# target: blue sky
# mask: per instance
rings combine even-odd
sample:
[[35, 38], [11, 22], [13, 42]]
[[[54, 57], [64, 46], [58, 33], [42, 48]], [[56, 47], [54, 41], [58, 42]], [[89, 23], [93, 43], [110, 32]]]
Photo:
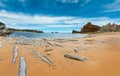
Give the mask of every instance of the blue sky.
[[7, 26], [8, 27], [10, 27], [22, 29], [33, 29], [42, 30], [46, 32], [56, 31], [61, 32], [71, 32], [73, 29], [78, 30], [89, 21], [100, 26], [101, 26], [110, 22], [120, 24], [120, 0], [0, 0], [0, 21], [4, 22]]

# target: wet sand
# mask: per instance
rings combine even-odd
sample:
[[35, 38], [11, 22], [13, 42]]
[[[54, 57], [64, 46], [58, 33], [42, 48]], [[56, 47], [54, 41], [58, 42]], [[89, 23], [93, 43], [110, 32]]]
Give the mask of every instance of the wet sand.
[[[0, 41], [2, 41], [2, 46], [0, 49], [0, 75], [3, 76], [19, 76], [19, 71], [20, 59], [21, 57], [25, 57], [27, 69], [26, 70], [26, 76], [120, 76], [120, 33], [104, 33], [100, 34], [96, 34], [88, 36], [83, 38], [71, 39], [61, 39], [49, 40], [45, 40], [45, 42], [55, 43], [58, 45], [53, 45], [53, 46], [48, 43], [41, 45], [33, 45], [15, 44], [16, 40], [12, 39], [10, 39], [7, 37], [0, 37]], [[81, 56], [87, 58], [87, 60], [85, 61], [79, 61], [67, 58], [64, 57], [64, 54], [69, 54], [77, 56]], [[38, 51], [40, 53], [44, 56], [48, 56], [53, 62], [54, 63], [49, 64], [42, 60], [41, 59], [41, 58], [36, 55], [35, 55], [34, 51]], [[18, 56], [15, 63], [12, 62], [13, 58], [13, 55], [14, 45], [17, 45], [18, 47]], [[51, 49], [53, 50], [48, 50]]]

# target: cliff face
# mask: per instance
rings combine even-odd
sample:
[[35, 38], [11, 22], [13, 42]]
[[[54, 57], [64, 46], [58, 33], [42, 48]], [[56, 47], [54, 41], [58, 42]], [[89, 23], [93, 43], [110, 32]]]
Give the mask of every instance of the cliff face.
[[120, 32], [120, 25], [115, 24], [113, 23], [114, 24], [109, 23], [107, 24], [102, 27], [101, 26], [100, 32]]
[[12, 32], [7, 29], [4, 23], [0, 22], [0, 36], [6, 36], [12, 33]]
[[43, 33], [43, 31], [35, 30], [23, 29], [24, 30], [11, 28], [6, 28], [5, 24], [1, 22], [0, 23], [0, 36], [6, 36], [13, 33], [14, 32], [18, 31], [21, 32], [32, 32], [39, 33]]
[[81, 33], [87, 33], [92, 32], [96, 32], [101, 29], [100, 28], [100, 27], [96, 25], [93, 25], [93, 24], [89, 22], [85, 25], [84, 26], [81, 30]]

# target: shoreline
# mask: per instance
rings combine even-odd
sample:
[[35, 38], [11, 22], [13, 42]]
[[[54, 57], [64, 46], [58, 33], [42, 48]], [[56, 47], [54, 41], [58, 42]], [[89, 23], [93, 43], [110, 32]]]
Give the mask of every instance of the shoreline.
[[[109, 33], [91, 34], [83, 38], [63, 39], [52, 39], [54, 40], [49, 39], [31, 40], [30, 39], [26, 40], [22, 40], [6, 37], [0, 37], [0, 47], [1, 45], [0, 52], [0, 71], [2, 76], [18, 76], [20, 67], [19, 68], [20, 63], [19, 62], [21, 57], [24, 57], [26, 61], [26, 69], [27, 67], [26, 74], [28, 76], [73, 76], [118, 76], [120, 75], [119, 72], [120, 66], [119, 68], [120, 62], [120, 50], [120, 32], [107, 32]], [[86, 58], [86, 60], [84, 61], [78, 61], [73, 59], [65, 58], [64, 56], [65, 54], [69, 54], [75, 56]], [[15, 63], [12, 63], [12, 61], [14, 52], [14, 48], [15, 44], [18, 48], [18, 49], [17, 53], [18, 55], [15, 60], [17, 61]]]

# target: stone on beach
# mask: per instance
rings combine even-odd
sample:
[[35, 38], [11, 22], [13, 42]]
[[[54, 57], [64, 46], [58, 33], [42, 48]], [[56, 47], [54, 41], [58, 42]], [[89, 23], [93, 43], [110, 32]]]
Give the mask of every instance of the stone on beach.
[[47, 51], [45, 52], [52, 51], [52, 49], [50, 48], [48, 48], [44, 50]]

